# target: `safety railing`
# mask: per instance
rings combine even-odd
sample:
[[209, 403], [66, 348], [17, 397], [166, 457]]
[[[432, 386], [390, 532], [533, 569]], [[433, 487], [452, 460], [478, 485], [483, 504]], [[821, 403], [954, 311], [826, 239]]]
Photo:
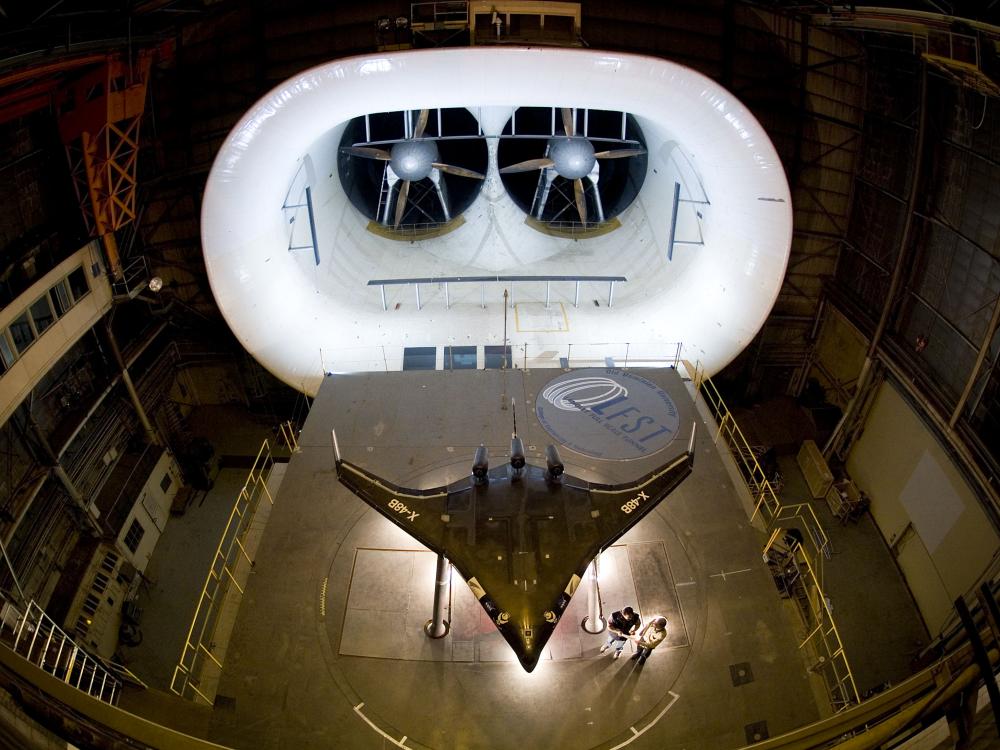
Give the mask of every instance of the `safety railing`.
[[821, 667], [833, 707], [839, 711], [858, 698], [851, 671], [823, 589], [823, 561], [830, 558], [831, 551], [830, 540], [810, 503], [782, 505], [769, 478], [760, 463], [758, 454], [746, 438], [714, 383], [706, 375], [700, 364], [682, 360], [686, 372], [716, 421], [715, 443], [723, 439], [753, 499], [754, 506], [750, 521], [760, 516], [767, 527], [774, 530], [764, 556], [789, 522], [797, 522], [804, 528], [815, 555], [809, 556], [802, 544], [796, 544], [794, 563], [799, 568], [808, 594], [805, 599], [809, 606], [799, 606], [799, 612], [810, 634], [801, 646], [810, 644], [814, 651], [814, 672]]
[[797, 520], [804, 526], [814, 547], [818, 579], [823, 582], [823, 561], [831, 556], [830, 540], [810, 503], [782, 505], [771, 481], [760, 464], [758, 452], [753, 449], [711, 379], [705, 376], [699, 365], [692, 366], [685, 360], [685, 368], [713, 415], [717, 423], [715, 442], [724, 439], [754, 501], [754, 509], [751, 522], [760, 515], [769, 529], [780, 522]]
[[420, 290], [422, 286], [434, 285], [443, 290], [446, 309], [450, 309], [452, 303], [449, 285], [480, 284], [480, 306], [485, 309], [487, 297], [487, 284], [503, 283], [508, 293], [508, 303], [513, 308], [515, 304], [515, 283], [545, 283], [545, 308], [550, 307], [551, 299], [552, 283], [574, 283], [573, 307], [578, 307], [582, 282], [608, 283], [607, 307], [613, 307], [615, 283], [628, 281], [624, 276], [547, 276], [543, 275], [533, 276], [526, 275], [520, 276], [494, 275], [495, 276], [431, 277], [368, 280], [367, 286], [379, 286], [383, 311], [388, 311], [386, 292], [386, 286], [413, 286], [418, 311], [423, 308]]
[[243, 596], [244, 590], [234, 574], [242, 564], [252, 567], [254, 562], [246, 551], [244, 542], [261, 499], [274, 503], [266, 484], [274, 462], [269, 443], [264, 440], [243, 487], [238, 494], [208, 571], [178, 663], [175, 668], [170, 686], [172, 692], [186, 698], [200, 698], [210, 705], [214, 705], [214, 690], [210, 694], [201, 689], [206, 670], [214, 666], [220, 673], [223, 665], [213, 652], [215, 631], [218, 624], [223, 601], [231, 585]]
[[298, 442], [298, 432], [291, 420], [287, 420], [279, 425], [279, 429], [282, 441], [291, 453], [301, 453], [301, 448]]
[[147, 286], [150, 276], [145, 256], [139, 255], [132, 259], [122, 270], [122, 276], [111, 285], [114, 297], [124, 297], [133, 298]]
[[4, 615], [0, 620], [0, 642], [8, 644], [13, 651], [44, 671], [96, 699], [116, 706], [121, 693], [122, 681], [106, 668], [106, 664], [78, 646], [44, 611], [33, 599], [28, 605], [24, 613], [12, 617], [13, 609], [9, 604], [4, 607]]
[[450, 0], [435, 2], [411, 3], [410, 20], [411, 24], [436, 24], [459, 23], [464, 24], [468, 22], [468, 3]]
[[764, 558], [772, 568], [772, 574], [794, 604], [805, 627], [804, 637], [799, 644], [799, 649], [808, 649], [810, 661], [809, 671], [822, 677], [831, 705], [836, 713], [861, 701], [846, 655], [841, 638], [832, 615], [830, 602], [826, 597], [809, 556], [804, 546], [796, 541], [788, 544], [782, 542], [783, 528], [775, 528], [763, 552]]

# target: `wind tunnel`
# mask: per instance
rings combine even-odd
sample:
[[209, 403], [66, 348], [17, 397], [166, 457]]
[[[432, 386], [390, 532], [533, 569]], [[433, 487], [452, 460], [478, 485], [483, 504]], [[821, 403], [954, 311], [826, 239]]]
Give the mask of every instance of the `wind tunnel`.
[[[709, 375], [724, 367], [754, 338], [778, 294], [790, 251], [793, 210], [782, 166], [762, 127], [732, 94], [695, 71], [661, 59], [589, 50], [506, 48], [451, 48], [363, 56], [330, 62], [292, 77], [262, 98], [236, 125], [219, 152], [205, 188], [201, 226], [206, 265], [218, 306], [244, 347], [264, 366], [291, 386], [314, 395], [325, 372], [380, 370], [401, 360], [403, 347], [502, 343], [504, 283], [490, 286], [488, 301], [480, 283], [451, 283], [447, 303], [440, 284], [425, 283], [423, 305], [414, 304], [413, 286], [389, 286], [386, 308], [371, 281], [484, 277], [619, 277], [611, 308], [606, 286], [585, 282], [579, 307], [557, 288], [565, 321], [559, 329], [514, 324], [507, 341], [535, 351], [600, 342], [683, 342], [685, 358], [700, 361]], [[516, 312], [526, 319], [541, 313], [546, 284], [515, 283]], [[395, 163], [414, 179], [389, 181], [393, 144], [408, 141]], [[441, 139], [434, 151], [414, 142], [451, 135], [470, 141], [462, 150]], [[535, 159], [553, 165], [513, 174], [500, 171]], [[552, 172], [550, 191], [562, 193], [561, 202], [539, 201]], [[397, 133], [380, 139], [381, 120], [396, 122]], [[623, 134], [607, 133], [615, 116], [624, 121]], [[556, 153], [571, 136], [577, 140], [568, 154]], [[479, 177], [449, 173], [444, 167], [463, 169]], [[408, 173], [402, 155], [419, 160]], [[344, 149], [372, 148], [367, 158]], [[601, 129], [604, 144], [589, 136]]]

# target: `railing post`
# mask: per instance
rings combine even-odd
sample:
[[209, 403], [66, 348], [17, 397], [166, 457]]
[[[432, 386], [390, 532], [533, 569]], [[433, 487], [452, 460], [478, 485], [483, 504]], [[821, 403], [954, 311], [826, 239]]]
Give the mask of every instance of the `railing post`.
[[446, 300], [446, 309], [450, 309], [450, 300], [448, 282], [444, 282], [444, 288]]
[[612, 280], [609, 287], [609, 301], [608, 305], [609, 309], [613, 307], [614, 283], [616, 283]]
[[629, 356], [630, 344], [629, 342], [626, 342], [626, 352], [625, 356], [624, 369], [628, 369], [628, 360]]
[[546, 289], [545, 308], [548, 309], [550, 305], [550, 290], [551, 282], [546, 280]]
[[578, 308], [579, 304], [580, 281], [578, 279], [575, 284], [574, 307]]
[[486, 285], [484, 281], [481, 285], [481, 308], [484, 309], [486, 308], [486, 304], [485, 300], [486, 294], [485, 295], [486, 289]]
[[385, 293], [385, 286], [383, 283], [380, 287], [381, 299], [383, 311], [387, 311], [387, 305]]
[[720, 421], [716, 436], [714, 442], [716, 445], [718, 442], [718, 440], [721, 435], [724, 428], [729, 417], [727, 412]]
[[79, 648], [74, 644], [68, 660], [66, 671], [63, 681], [67, 684], [70, 684], [72, 672], [76, 662], [76, 659]]
[[414, 286], [415, 287], [416, 301], [418, 312], [421, 308], [421, 305], [419, 287], [419, 283], [415, 283]]
[[513, 293], [514, 285], [513, 281], [511, 281], [510, 285], [509, 304], [512, 310], [514, 306], [514, 297]]

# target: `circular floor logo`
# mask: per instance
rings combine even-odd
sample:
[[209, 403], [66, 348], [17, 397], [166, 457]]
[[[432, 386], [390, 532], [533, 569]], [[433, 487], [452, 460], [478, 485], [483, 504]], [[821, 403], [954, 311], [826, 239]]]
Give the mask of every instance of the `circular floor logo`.
[[680, 422], [675, 403], [665, 391], [646, 379], [628, 372], [614, 369], [586, 369], [563, 374], [549, 382], [536, 399], [536, 414], [541, 424], [558, 443], [588, 456], [607, 459], [633, 459], [652, 454], [666, 447], [675, 437]]

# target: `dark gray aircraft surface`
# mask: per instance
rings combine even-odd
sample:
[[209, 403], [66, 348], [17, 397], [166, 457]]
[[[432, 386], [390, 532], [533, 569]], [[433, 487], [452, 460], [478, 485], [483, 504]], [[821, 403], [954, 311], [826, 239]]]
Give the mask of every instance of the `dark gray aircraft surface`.
[[590, 562], [647, 514], [691, 473], [694, 457], [694, 428], [686, 451], [645, 476], [625, 484], [612, 485], [591, 483], [565, 473], [556, 447], [547, 447], [545, 468], [527, 464], [520, 439], [513, 438], [510, 463], [489, 470], [485, 446], [477, 450], [471, 476], [437, 488], [422, 490], [399, 487], [337, 456], [336, 465], [338, 480], [373, 508], [435, 552], [444, 554], [460, 572], [528, 673], [533, 670]]

